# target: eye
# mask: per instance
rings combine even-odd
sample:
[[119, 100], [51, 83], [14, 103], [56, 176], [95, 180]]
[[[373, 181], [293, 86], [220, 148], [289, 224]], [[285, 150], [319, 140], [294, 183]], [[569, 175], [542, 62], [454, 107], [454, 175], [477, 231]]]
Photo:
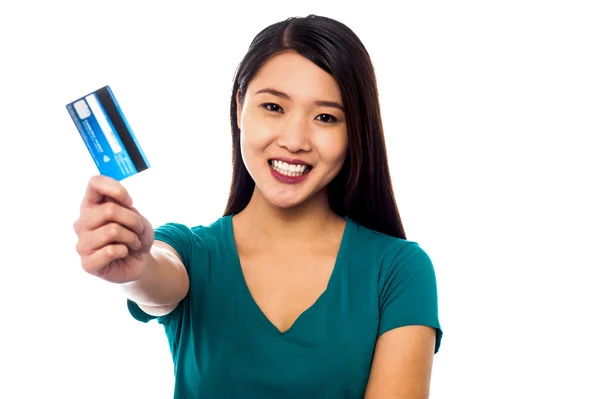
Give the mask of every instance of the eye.
[[276, 104], [272, 103], [264, 103], [266, 104], [261, 104], [262, 107], [271, 112], [281, 112], [283, 111], [281, 107]]
[[329, 114], [321, 114], [317, 116], [317, 119], [325, 123], [334, 123], [338, 121], [337, 118]]

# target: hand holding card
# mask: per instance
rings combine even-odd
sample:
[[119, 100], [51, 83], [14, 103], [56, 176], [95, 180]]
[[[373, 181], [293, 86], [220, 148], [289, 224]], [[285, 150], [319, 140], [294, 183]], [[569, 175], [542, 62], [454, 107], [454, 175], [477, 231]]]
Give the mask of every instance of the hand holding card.
[[86, 272], [113, 283], [125, 283], [139, 280], [146, 269], [150, 252], [154, 239], [154, 230], [150, 222], [132, 206], [133, 200], [123, 185], [111, 178], [104, 176], [93, 176], [89, 181], [80, 209], [80, 215], [73, 227], [78, 237], [76, 248], [81, 258], [82, 267]]

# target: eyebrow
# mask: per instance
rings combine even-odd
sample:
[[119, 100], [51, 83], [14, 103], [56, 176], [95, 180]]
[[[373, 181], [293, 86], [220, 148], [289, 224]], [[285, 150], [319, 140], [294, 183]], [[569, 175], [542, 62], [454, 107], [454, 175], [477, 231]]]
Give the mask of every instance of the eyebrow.
[[[254, 94], [268, 93], [278, 97], [283, 98], [287, 100], [291, 100], [291, 97], [287, 94], [283, 92], [270, 88], [266, 88], [258, 90]], [[338, 109], [343, 112], [345, 112], [343, 106], [337, 102], [333, 101], [318, 100], [314, 103], [320, 106], [329, 107]]]

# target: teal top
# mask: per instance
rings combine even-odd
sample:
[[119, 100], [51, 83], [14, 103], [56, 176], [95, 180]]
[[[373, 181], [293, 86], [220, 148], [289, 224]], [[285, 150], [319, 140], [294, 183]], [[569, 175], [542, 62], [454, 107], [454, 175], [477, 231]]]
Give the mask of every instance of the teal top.
[[245, 282], [235, 244], [231, 216], [225, 216], [208, 226], [187, 227], [177, 223], [168, 223], [155, 229], [155, 238], [172, 246], [179, 254], [189, 274], [190, 286], [188, 294], [169, 315], [158, 317], [148, 315], [128, 299], [128, 309], [135, 319], [145, 322], [155, 319], [164, 326], [174, 363], [175, 383], [174, 399], [203, 398], [242, 398], [246, 399], [295, 398], [344, 399], [363, 398], [368, 380], [377, 337], [391, 329], [407, 325], [426, 325], [437, 329], [435, 352], [439, 350], [442, 332], [438, 318], [436, 278], [431, 259], [417, 243], [388, 236], [363, 227], [348, 218], [335, 265], [326, 290], [295, 322], [288, 330], [282, 333], [266, 317], [253, 299]]

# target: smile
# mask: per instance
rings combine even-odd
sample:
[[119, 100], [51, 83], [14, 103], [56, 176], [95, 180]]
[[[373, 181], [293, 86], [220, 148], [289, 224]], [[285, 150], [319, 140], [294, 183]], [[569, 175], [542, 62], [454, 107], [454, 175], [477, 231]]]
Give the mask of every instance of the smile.
[[303, 164], [291, 164], [278, 160], [269, 160], [269, 163], [272, 174], [277, 180], [283, 183], [292, 184], [298, 183], [304, 180], [308, 175], [312, 169], [312, 166]]
[[269, 160], [269, 166], [276, 171], [285, 176], [294, 177], [298, 177], [308, 173], [312, 168], [311, 166], [302, 164], [303, 165], [297, 164], [290, 164], [277, 160]]

